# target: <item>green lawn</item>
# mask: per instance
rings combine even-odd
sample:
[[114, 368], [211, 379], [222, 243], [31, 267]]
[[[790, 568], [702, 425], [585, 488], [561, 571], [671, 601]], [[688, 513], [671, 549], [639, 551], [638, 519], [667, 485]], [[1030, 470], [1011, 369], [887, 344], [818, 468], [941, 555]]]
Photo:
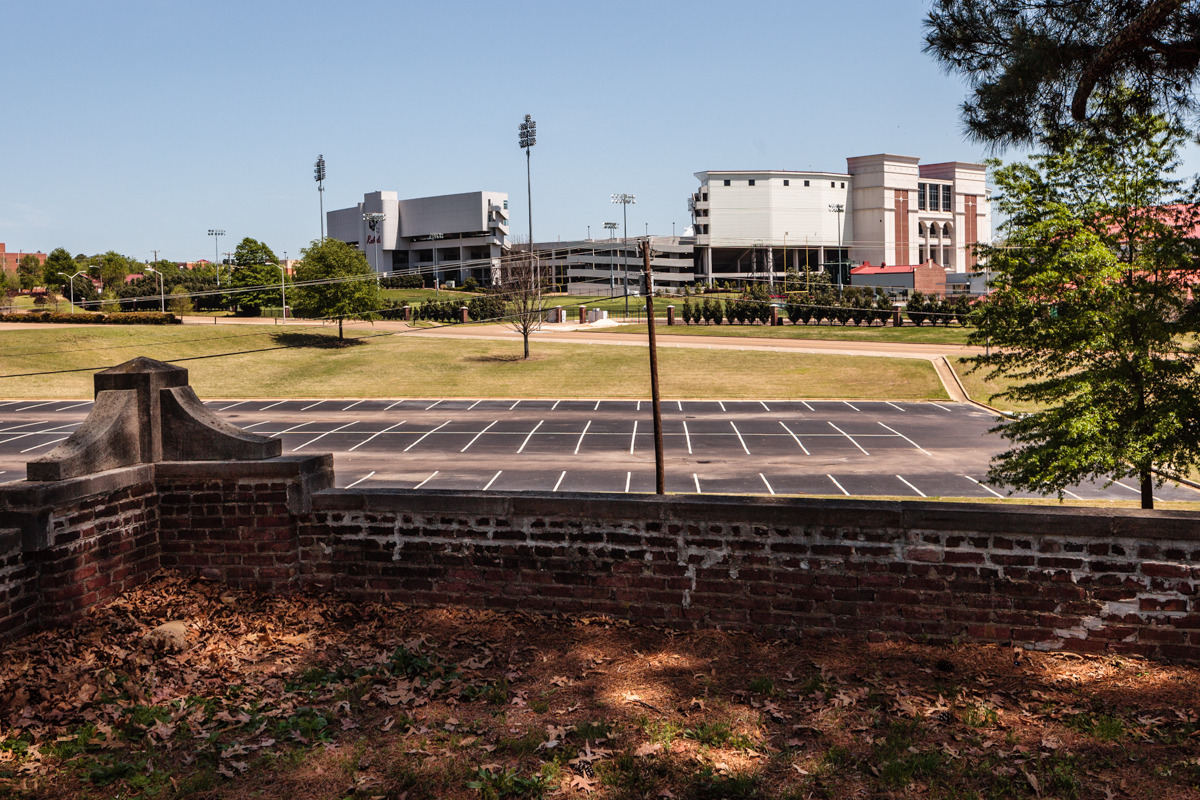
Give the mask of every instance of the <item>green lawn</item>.
[[[533, 342], [533, 359], [521, 361], [521, 342], [445, 340], [379, 334], [366, 324], [347, 329], [356, 339], [339, 347], [335, 332], [320, 329], [282, 330], [275, 325], [205, 326], [167, 327], [90, 327], [0, 331], [0, 398], [89, 398], [95, 371], [141, 355], [163, 360], [203, 357], [178, 363], [191, 371], [191, 383], [202, 397], [649, 397], [647, 352], [642, 348]], [[931, 365], [923, 360], [666, 348], [659, 353], [662, 396], [669, 398], [740, 398], [947, 399]]]
[[988, 404], [1002, 411], [1020, 413], [1035, 411], [1041, 407], [1036, 404], [1016, 402], [994, 396], [1012, 385], [1013, 381], [1004, 379], [987, 380], [985, 370], [971, 371], [971, 363], [966, 358], [949, 358], [949, 362], [958, 375], [969, 396], [976, 401]]
[[[950, 327], [908, 326], [897, 328], [890, 326], [868, 326], [793, 325], [789, 323], [774, 327], [759, 325], [726, 324], [720, 325], [685, 325], [681, 323], [668, 327], [661, 324], [656, 325], [656, 331], [663, 334], [703, 336], [716, 336], [771, 339], [791, 339], [948, 344], [962, 345], [966, 343], [967, 329], [955, 326]], [[613, 328], [611, 332], [646, 335], [646, 325], [623, 325]]]

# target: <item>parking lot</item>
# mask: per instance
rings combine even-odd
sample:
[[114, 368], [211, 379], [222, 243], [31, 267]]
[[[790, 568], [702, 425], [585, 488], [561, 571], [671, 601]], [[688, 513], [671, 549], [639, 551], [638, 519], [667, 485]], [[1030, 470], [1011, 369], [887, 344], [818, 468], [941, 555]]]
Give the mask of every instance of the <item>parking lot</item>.
[[[235, 425], [282, 440], [285, 454], [334, 452], [338, 486], [421, 488], [482, 491], [650, 492], [654, 490], [653, 424], [649, 402], [625, 400], [447, 400], [406, 398], [389, 400], [286, 400], [210, 401], [207, 405]], [[663, 402], [663, 425], [667, 491], [688, 493], [987, 498], [1008, 493], [982, 483], [990, 458], [1004, 446], [998, 436], [987, 433], [995, 418], [967, 404], [920, 402], [770, 401], [682, 401]], [[24, 478], [24, 462], [48, 452], [76, 428], [90, 410], [90, 401], [0, 401], [0, 481]], [[1105, 488], [1095, 484], [1071, 488], [1069, 498], [1137, 500], [1137, 487], [1126, 481]], [[1162, 499], [1200, 500], [1191, 488], [1168, 484], [1155, 494]]]

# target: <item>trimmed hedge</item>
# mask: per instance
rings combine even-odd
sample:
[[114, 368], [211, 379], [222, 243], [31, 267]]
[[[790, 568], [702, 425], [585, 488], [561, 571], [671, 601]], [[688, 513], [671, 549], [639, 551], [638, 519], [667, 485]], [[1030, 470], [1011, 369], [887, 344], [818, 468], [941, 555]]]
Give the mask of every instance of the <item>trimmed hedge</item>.
[[36, 312], [0, 314], [0, 322], [31, 323], [90, 324], [130, 324], [153, 325], [181, 324], [183, 319], [172, 313], [152, 312], [77, 313], [57, 313], [45, 311]]

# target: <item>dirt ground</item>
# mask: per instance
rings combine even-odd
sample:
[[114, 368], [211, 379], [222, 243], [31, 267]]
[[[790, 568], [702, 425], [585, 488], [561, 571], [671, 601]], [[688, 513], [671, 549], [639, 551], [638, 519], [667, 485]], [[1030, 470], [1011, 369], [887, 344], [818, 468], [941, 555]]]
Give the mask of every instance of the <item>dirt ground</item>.
[[46, 631], [9, 644], [0, 653], [0, 797], [379, 798], [414, 800], [421, 798], [1200, 798], [1200, 670], [1126, 657], [1047, 654], [994, 646], [771, 639], [722, 631], [678, 632], [612, 620], [347, 603], [335, 596], [285, 598], [233, 591], [220, 584], [162, 575], [68, 630]]

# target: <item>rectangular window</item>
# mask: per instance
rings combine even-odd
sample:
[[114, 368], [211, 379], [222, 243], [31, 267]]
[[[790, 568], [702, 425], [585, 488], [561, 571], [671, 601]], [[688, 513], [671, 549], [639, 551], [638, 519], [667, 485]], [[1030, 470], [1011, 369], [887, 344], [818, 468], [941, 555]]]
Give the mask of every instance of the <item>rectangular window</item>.
[[926, 183], [918, 183], [917, 192], [917, 200], [918, 210], [926, 210], [927, 207], [926, 202]]
[[503, 201], [503, 206], [504, 210], [508, 210], [508, 201], [507, 199]]
[[749, 179], [748, 184], [750, 186], [755, 186], [755, 182], [756, 183], [754, 179]]
[[725, 186], [729, 186], [732, 184], [731, 183], [730, 179], [724, 179], [723, 184]]
[[837, 182], [831, 181], [830, 184], [831, 188], [836, 188], [835, 183]]
[[803, 184], [805, 187], [809, 187], [810, 185], [810, 181], [805, 179]]
[[783, 181], [783, 185], [785, 186], [789, 186], [790, 185], [790, 181], [788, 179], [784, 179]]
[[845, 182], [841, 182], [840, 184], [840, 188], [845, 188]]
[[942, 211], [947, 212], [952, 212], [952, 195], [950, 186], [944, 186], [942, 189]]

